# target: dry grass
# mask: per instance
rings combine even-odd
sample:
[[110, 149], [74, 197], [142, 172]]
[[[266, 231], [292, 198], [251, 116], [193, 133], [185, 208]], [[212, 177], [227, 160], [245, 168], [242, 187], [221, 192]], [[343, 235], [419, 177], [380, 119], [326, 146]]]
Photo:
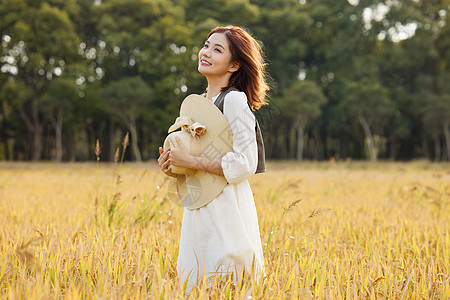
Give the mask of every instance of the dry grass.
[[[253, 286], [245, 281], [235, 285], [228, 282], [218, 283], [208, 290], [204, 285], [192, 293], [191, 298], [206, 297], [242, 299], [250, 296], [254, 299], [312, 298], [323, 299], [448, 299], [450, 295], [450, 164], [411, 163], [377, 164], [348, 162], [330, 163], [270, 163], [267, 173], [253, 176], [250, 181], [254, 192], [258, 213], [266, 265], [264, 280]], [[161, 298], [170, 299], [187, 297], [176, 279], [176, 265], [182, 209], [166, 200], [163, 189], [164, 177], [154, 163], [138, 165], [126, 164], [121, 166], [88, 164], [23, 164], [1, 163], [0, 168], [0, 298]]]

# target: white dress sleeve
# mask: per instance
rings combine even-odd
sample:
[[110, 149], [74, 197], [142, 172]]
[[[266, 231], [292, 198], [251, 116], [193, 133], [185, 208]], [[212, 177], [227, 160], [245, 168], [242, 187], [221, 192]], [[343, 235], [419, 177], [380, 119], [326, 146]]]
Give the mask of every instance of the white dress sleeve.
[[244, 92], [232, 91], [227, 94], [224, 100], [224, 107], [223, 112], [229, 124], [233, 134], [233, 152], [229, 152], [222, 157], [221, 165], [225, 177], [229, 183], [238, 183], [246, 180], [255, 173], [257, 166], [257, 146], [255, 130], [255, 116], [251, 111], [247, 103], [247, 98]]

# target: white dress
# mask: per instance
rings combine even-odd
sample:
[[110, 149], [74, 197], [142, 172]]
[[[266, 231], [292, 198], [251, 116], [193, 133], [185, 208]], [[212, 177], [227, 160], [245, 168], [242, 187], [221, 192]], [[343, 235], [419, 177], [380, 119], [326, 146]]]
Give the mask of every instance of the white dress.
[[[185, 208], [182, 223], [177, 271], [183, 285], [187, 280], [187, 291], [189, 292], [204, 275], [211, 280], [216, 275], [223, 278], [234, 272], [235, 279], [243, 270], [258, 280], [264, 269], [264, 263], [259, 229], [256, 210], [253, 195], [247, 179], [256, 172], [258, 158], [255, 131], [255, 118], [248, 105], [245, 93], [231, 90], [225, 97], [223, 113], [227, 120], [233, 133], [233, 151], [223, 156], [221, 163], [225, 177], [229, 183], [217, 197], [206, 206], [193, 210]], [[213, 100], [217, 99], [217, 95]]]

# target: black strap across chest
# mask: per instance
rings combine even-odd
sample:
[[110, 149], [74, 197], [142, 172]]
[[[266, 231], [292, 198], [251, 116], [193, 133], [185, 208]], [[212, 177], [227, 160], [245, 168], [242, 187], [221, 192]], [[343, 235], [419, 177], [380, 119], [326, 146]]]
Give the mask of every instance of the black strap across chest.
[[[263, 140], [260, 127], [255, 115], [255, 130], [258, 152], [258, 161], [257, 168], [255, 173], [262, 173], [266, 171], [265, 164], [265, 153]], [[229, 89], [225, 91], [220, 93], [218, 97], [215, 101], [214, 103], [219, 109], [223, 114], [223, 112], [224, 104], [226, 95], [230, 92], [233, 91], [240, 91], [234, 87], [230, 87]], [[251, 109], [250, 104], [247, 102], [249, 106], [251, 111]]]

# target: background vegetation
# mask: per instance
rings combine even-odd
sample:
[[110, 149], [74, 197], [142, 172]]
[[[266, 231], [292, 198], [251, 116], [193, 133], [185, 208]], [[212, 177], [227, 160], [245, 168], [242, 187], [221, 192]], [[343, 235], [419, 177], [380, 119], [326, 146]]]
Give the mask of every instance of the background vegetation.
[[207, 299], [251, 299], [302, 299], [450, 299], [450, 175], [448, 163], [417, 162], [411, 163], [330, 162], [308, 163], [269, 163], [270, 172], [252, 176], [249, 181], [254, 192], [265, 262], [265, 275], [257, 285], [245, 280], [236, 285], [229, 282], [216, 282], [209, 290], [202, 284], [189, 297], [175, 276], [183, 209], [167, 199], [164, 187], [168, 178], [159, 169], [157, 163], [115, 165], [111, 164], [96, 165], [92, 163], [61, 164], [45, 163], [0, 163], [0, 298], [13, 299], [105, 299]]
[[96, 139], [101, 140], [102, 160], [111, 161], [125, 131], [130, 133], [132, 151], [127, 152], [127, 160], [143, 160], [154, 159], [170, 125], [176, 117], [180, 103], [188, 93], [201, 93], [206, 85], [204, 78], [196, 71], [198, 51], [210, 29], [218, 25], [237, 24], [245, 27], [262, 42], [268, 61], [268, 70], [272, 78], [271, 104], [258, 112], [266, 144], [268, 159], [305, 159], [322, 160], [331, 158], [378, 159], [405, 160], [423, 158], [439, 161], [450, 159], [450, 47], [449, 0], [351, 0], [345, 1], [323, 0], [235, 0], [229, 1], [165, 0], [0, 0], [1, 71], [0, 76], [0, 160], [93, 160]]

